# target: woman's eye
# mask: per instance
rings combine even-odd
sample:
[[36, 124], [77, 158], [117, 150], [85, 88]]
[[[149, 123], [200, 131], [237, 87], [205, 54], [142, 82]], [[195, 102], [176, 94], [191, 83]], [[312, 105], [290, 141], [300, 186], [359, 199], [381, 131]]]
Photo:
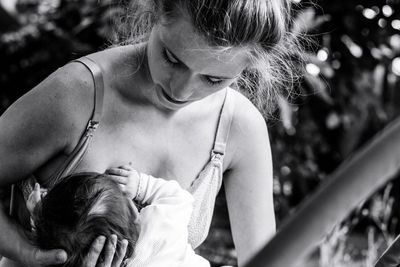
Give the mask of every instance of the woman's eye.
[[164, 54], [164, 58], [170, 63], [175, 64], [179, 64], [179, 61], [176, 60], [170, 52], [166, 49], [164, 49], [163, 54]]
[[205, 77], [205, 79], [209, 84], [214, 85], [220, 84], [223, 80], [218, 78], [210, 77]]
[[217, 78], [209, 77], [207, 78], [211, 81], [209, 82], [217, 83], [222, 82], [222, 80]]

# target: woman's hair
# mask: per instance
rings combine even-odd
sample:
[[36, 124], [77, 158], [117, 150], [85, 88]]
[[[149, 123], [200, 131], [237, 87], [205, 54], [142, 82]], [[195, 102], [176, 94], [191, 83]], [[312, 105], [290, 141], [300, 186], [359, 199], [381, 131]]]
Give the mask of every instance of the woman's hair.
[[291, 18], [291, 0], [139, 0], [127, 1], [126, 13], [117, 22], [117, 44], [133, 44], [147, 41], [152, 28], [161, 20], [170, 21], [180, 17], [189, 17], [197, 32], [207, 40], [210, 46], [223, 49], [238, 47], [244, 47], [248, 49], [252, 65], [243, 72], [236, 86], [266, 115], [272, 111], [278, 97], [283, 96], [289, 96], [302, 68], [301, 51], [297, 37], [290, 32]]
[[[128, 239], [128, 247], [124, 258], [129, 258], [133, 252], [134, 245], [137, 239], [137, 230], [134, 224], [136, 218], [135, 213], [128, 198], [122, 192], [117, 183], [103, 175], [96, 173], [79, 173], [67, 177], [51, 189], [38, 205], [35, 207], [33, 219], [35, 224], [33, 241], [41, 248], [46, 249], [64, 249], [68, 255], [68, 261], [61, 266], [75, 267], [73, 266], [82, 266], [82, 261], [87, 254], [94, 240], [100, 235], [107, 237], [113, 234], [117, 235], [118, 240], [117, 244], [116, 253], [117, 253], [123, 239]], [[100, 259], [104, 258], [104, 254], [100, 254]]]

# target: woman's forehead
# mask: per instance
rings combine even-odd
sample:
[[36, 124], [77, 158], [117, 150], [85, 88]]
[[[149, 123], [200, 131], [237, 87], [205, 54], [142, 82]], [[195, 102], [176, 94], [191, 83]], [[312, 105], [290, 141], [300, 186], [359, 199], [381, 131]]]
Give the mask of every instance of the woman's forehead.
[[212, 72], [225, 73], [225, 76], [239, 75], [249, 62], [248, 49], [241, 47], [213, 47], [208, 44], [204, 37], [197, 33], [190, 22], [185, 19], [178, 19], [172, 23], [159, 25], [159, 36], [163, 46], [167, 49], [182, 62], [194, 71], [203, 74], [208, 74], [212, 75]]

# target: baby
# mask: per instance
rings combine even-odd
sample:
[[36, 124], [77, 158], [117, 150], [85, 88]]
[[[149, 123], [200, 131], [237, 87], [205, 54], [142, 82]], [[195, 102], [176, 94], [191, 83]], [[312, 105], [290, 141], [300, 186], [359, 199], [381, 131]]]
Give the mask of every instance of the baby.
[[[203, 267], [210, 266], [209, 262], [196, 254], [188, 243], [188, 225], [192, 209], [193, 198], [190, 193], [182, 189], [176, 181], [167, 181], [137, 172], [129, 166], [108, 169], [105, 174], [93, 173], [78, 173], [65, 178], [48, 192], [45, 196], [41, 197], [40, 185], [36, 185], [27, 202], [27, 206], [32, 215], [33, 233], [33, 240], [39, 247], [47, 249], [61, 248], [65, 250], [69, 256], [68, 261], [62, 266], [81, 266], [84, 257], [88, 252], [93, 241], [100, 235], [104, 236], [117, 235], [116, 252], [120, 251], [121, 246], [127, 245], [120, 240], [128, 240], [124, 263], [128, 266], [140, 267], [183, 266]], [[139, 212], [134, 202], [143, 207]]]

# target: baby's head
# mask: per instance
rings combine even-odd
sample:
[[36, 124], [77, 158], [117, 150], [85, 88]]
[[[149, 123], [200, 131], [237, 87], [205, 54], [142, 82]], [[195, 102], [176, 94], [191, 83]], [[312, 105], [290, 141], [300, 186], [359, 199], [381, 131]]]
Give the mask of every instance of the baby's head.
[[68, 261], [62, 266], [82, 266], [82, 261], [88, 252], [93, 241], [100, 235], [107, 237], [113, 234], [117, 235], [118, 240], [116, 252], [124, 239], [128, 239], [128, 246], [125, 258], [129, 258], [133, 252], [134, 245], [137, 239], [137, 230], [134, 224], [137, 218], [137, 211], [133, 205], [132, 201], [125, 197], [118, 184], [104, 175], [97, 173], [78, 173], [65, 178], [50, 190], [42, 200], [40, 204], [35, 207], [33, 218], [35, 225], [34, 238], [36, 243], [40, 248], [47, 249], [64, 249], [68, 255]]

